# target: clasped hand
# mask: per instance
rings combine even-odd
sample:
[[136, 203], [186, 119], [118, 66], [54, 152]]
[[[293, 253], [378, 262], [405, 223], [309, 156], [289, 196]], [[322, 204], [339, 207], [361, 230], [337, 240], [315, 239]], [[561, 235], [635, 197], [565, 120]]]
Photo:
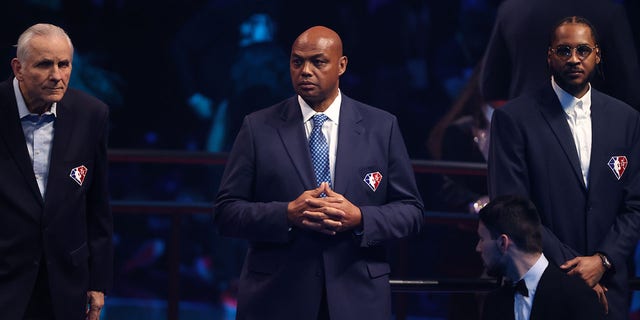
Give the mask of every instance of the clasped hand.
[[[329, 235], [335, 235], [336, 233], [354, 229], [360, 226], [362, 217], [360, 209], [340, 194], [332, 190], [325, 181], [317, 188], [303, 192], [299, 197], [288, 204], [287, 210], [288, 218], [291, 224], [297, 227], [302, 228], [309, 229]], [[320, 197], [324, 193], [327, 197]]]

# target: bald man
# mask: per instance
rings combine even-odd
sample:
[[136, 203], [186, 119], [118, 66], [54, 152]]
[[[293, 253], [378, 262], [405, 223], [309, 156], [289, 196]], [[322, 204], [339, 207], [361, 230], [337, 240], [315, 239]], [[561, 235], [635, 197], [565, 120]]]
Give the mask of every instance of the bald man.
[[[391, 315], [389, 277], [390, 269], [383, 244], [389, 240], [405, 237], [420, 232], [423, 220], [423, 206], [397, 120], [393, 115], [349, 98], [339, 91], [339, 78], [346, 70], [348, 58], [343, 55], [341, 40], [337, 32], [318, 25], [305, 31], [293, 43], [290, 59], [290, 75], [297, 95], [272, 106], [246, 116], [232, 149], [216, 200], [215, 221], [221, 234], [249, 240], [249, 248], [241, 274], [238, 297], [237, 319], [389, 319]], [[324, 152], [315, 152], [317, 144], [322, 144]]]

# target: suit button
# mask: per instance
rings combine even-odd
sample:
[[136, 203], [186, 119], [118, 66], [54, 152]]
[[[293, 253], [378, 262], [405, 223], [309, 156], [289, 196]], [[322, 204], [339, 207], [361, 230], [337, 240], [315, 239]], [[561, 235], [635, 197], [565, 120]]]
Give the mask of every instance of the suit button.
[[39, 261], [35, 260], [34, 259], [33, 264], [36, 268], [37, 267], [39, 266]]

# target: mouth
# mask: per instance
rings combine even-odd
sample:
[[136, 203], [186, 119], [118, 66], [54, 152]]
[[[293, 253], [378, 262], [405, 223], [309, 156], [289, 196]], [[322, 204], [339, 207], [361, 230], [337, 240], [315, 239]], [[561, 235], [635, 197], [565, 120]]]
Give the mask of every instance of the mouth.
[[315, 85], [315, 84], [311, 82], [305, 82], [307, 81], [303, 82], [299, 82], [297, 86], [303, 89], [310, 89], [316, 86]]
[[575, 78], [580, 77], [584, 74], [584, 70], [578, 69], [570, 69], [566, 71], [565, 70], [565, 75], [566, 75], [571, 78]]

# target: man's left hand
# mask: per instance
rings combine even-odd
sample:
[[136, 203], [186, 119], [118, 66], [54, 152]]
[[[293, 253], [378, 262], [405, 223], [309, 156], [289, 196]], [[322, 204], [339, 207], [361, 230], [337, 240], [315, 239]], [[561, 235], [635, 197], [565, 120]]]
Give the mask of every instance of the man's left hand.
[[99, 320], [101, 311], [104, 305], [104, 293], [97, 291], [87, 291], [87, 301], [88, 307], [86, 315], [86, 320]]
[[569, 270], [567, 274], [570, 275], [577, 275], [581, 277], [590, 287], [594, 287], [600, 280], [605, 272], [605, 268], [602, 264], [601, 258], [597, 255], [591, 256], [584, 256], [576, 257], [572, 259], [567, 261], [559, 267], [564, 270]]

